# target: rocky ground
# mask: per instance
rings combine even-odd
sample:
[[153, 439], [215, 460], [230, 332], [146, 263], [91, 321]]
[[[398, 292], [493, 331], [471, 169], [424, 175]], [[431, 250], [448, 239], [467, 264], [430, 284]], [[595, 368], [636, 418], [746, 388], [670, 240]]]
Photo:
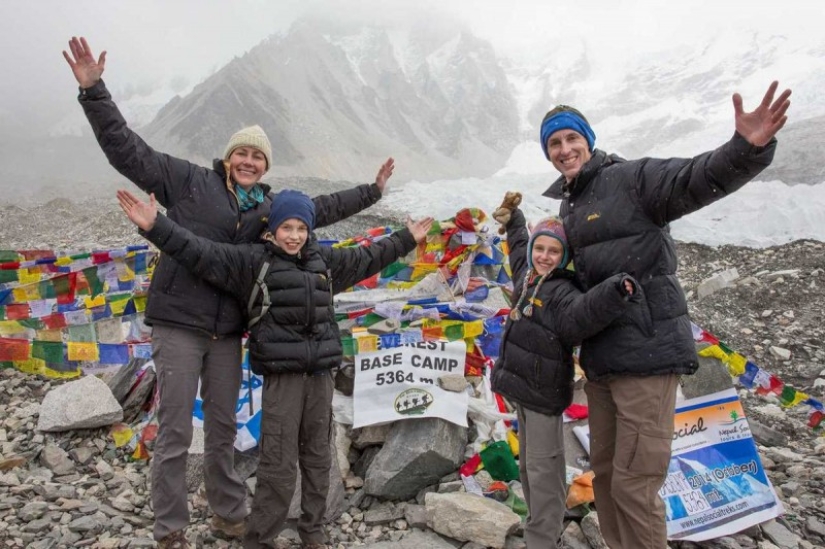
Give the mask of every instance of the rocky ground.
[[[48, 390], [61, 382], [0, 370], [0, 547], [151, 547], [152, 514], [147, 482], [148, 462], [130, 460], [125, 450], [116, 448], [107, 428], [51, 434], [35, 431], [41, 400]], [[760, 367], [815, 398], [825, 401], [825, 246], [820, 242], [800, 241], [763, 250], [725, 246], [716, 249], [694, 244], [678, 244], [681, 263], [679, 274], [688, 297], [693, 320]], [[785, 516], [732, 537], [697, 544], [673, 542], [672, 547], [752, 548], [789, 547], [825, 547], [825, 441], [807, 426], [809, 406], [783, 408], [775, 397], [765, 398], [743, 389], [739, 392], [748, 416], [757, 427], [754, 431], [767, 472], [786, 508]], [[52, 248], [57, 249], [113, 248], [142, 242], [111, 198], [103, 198], [75, 203], [64, 199], [23, 207], [0, 203], [0, 249]], [[378, 549], [458, 547], [478, 549], [482, 546], [441, 538], [423, 529], [417, 501], [385, 502], [365, 496], [356, 484], [348, 487], [344, 514], [329, 528], [338, 549], [365, 545]], [[189, 496], [193, 520], [190, 536], [201, 546], [241, 546], [213, 538], [206, 527], [209, 512], [203, 497], [198, 492]], [[336, 238], [354, 235], [362, 228], [385, 223], [388, 212], [356, 219], [321, 236]], [[707, 295], [708, 281], [735, 268], [737, 276], [727, 286]], [[589, 548], [573, 532], [565, 538], [569, 547]], [[506, 541], [509, 548], [525, 547], [518, 531]], [[458, 478], [443, 478], [445, 486]]]

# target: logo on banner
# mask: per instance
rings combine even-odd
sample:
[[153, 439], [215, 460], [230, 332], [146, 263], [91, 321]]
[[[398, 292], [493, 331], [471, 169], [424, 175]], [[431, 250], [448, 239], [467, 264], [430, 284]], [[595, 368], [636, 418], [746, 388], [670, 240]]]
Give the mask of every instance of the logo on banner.
[[432, 394], [425, 390], [417, 388], [410, 388], [399, 393], [395, 400], [394, 408], [400, 415], [411, 416], [422, 415], [429, 406], [433, 404], [434, 400]]

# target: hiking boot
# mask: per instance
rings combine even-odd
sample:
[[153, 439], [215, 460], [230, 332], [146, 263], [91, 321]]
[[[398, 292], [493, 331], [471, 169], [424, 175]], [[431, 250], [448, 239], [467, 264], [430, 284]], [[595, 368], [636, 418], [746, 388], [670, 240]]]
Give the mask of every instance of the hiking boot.
[[210, 526], [212, 533], [218, 537], [227, 538], [240, 538], [244, 536], [245, 532], [245, 524], [243, 520], [238, 522], [231, 522], [217, 515], [213, 515]]
[[192, 549], [192, 545], [190, 545], [185, 536], [185, 530], [180, 530], [170, 534], [158, 541], [157, 545], [158, 549]]

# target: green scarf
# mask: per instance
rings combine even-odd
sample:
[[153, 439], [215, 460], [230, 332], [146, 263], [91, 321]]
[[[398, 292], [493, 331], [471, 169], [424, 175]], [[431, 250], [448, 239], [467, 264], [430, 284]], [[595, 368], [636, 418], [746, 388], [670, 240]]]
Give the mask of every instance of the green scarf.
[[239, 203], [240, 211], [244, 212], [263, 202], [265, 196], [262, 188], [258, 183], [251, 187], [249, 191], [245, 190], [242, 186], [236, 184], [235, 189]]

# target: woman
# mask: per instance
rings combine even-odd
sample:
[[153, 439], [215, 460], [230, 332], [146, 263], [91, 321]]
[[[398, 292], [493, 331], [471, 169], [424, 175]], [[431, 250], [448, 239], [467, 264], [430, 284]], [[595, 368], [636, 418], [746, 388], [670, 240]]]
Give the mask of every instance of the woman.
[[[159, 428], [152, 464], [152, 498], [155, 517], [154, 536], [160, 547], [188, 547], [184, 535], [189, 522], [185, 477], [187, 453], [192, 437], [192, 412], [200, 380], [204, 417], [204, 470], [207, 498], [214, 515], [211, 525], [214, 534], [236, 537], [243, 535], [243, 521], [247, 514], [245, 487], [234, 470], [235, 408], [241, 380], [241, 339], [245, 326], [241, 306], [230, 296], [191, 274], [170, 258], [162, 255], [151, 283], [145, 319], [152, 328], [153, 357], [157, 373], [159, 396], [158, 414]], [[95, 59], [85, 38], [72, 38], [64, 55], [80, 87], [79, 101], [111, 166], [144, 191], [155, 195], [170, 219], [199, 236], [221, 243], [243, 243], [255, 241], [265, 228], [272, 201], [269, 187], [259, 181], [272, 165], [272, 150], [266, 134], [257, 125], [232, 134], [222, 159], [214, 161], [212, 170], [154, 150], [129, 128], [101, 79], [105, 66], [106, 52]], [[379, 200], [394, 167], [391, 157], [380, 169], [374, 183], [314, 199], [317, 227], [326, 226], [361, 211]]]

